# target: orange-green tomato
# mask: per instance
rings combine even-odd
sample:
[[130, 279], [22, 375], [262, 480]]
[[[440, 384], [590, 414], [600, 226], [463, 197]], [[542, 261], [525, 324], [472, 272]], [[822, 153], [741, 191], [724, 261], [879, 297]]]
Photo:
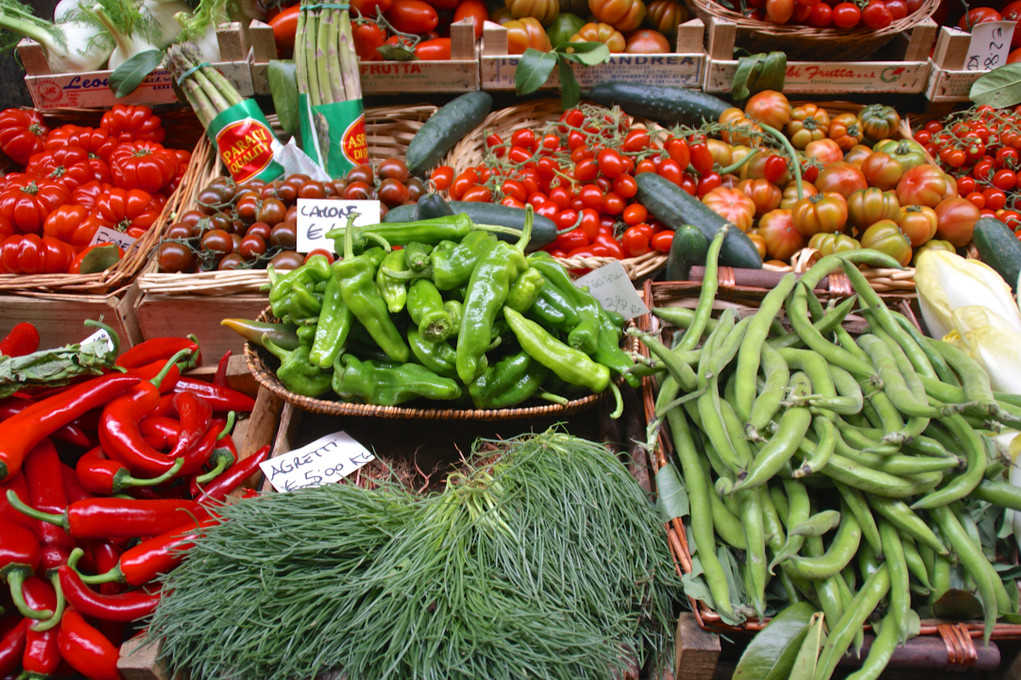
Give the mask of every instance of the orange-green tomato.
[[640, 27], [646, 16], [647, 10], [643, 0], [589, 0], [589, 11], [597, 21], [609, 24], [619, 31], [624, 32], [630, 32]]
[[848, 198], [849, 223], [861, 232], [874, 223], [885, 219], [896, 220], [900, 217], [901, 207], [894, 192], [886, 191], [873, 187], [855, 190]]
[[772, 258], [788, 262], [792, 256], [806, 245], [806, 237], [794, 228], [791, 210], [775, 209], [766, 213], [760, 218], [757, 231], [764, 242], [767, 254]]
[[522, 54], [530, 47], [543, 52], [549, 52], [552, 48], [549, 39], [541, 23], [533, 17], [522, 17], [524, 18], [509, 20], [503, 24], [508, 33], [508, 54]]
[[845, 233], [820, 233], [811, 237], [808, 242], [808, 246], [817, 250], [823, 256], [835, 253], [857, 250], [861, 248], [860, 242]]
[[803, 149], [813, 140], [826, 138], [830, 123], [829, 115], [826, 110], [812, 103], [808, 103], [791, 108], [791, 118], [784, 129], [791, 142], [796, 148]]
[[560, 11], [558, 0], [505, 0], [505, 5], [513, 18], [518, 19], [525, 17], [532, 17], [538, 19], [544, 26], [549, 24], [556, 18]]
[[862, 248], [871, 248], [887, 254], [903, 265], [910, 263], [912, 256], [912, 249], [911, 244], [907, 236], [893, 220], [882, 220], [869, 226], [861, 236], [860, 241]]
[[918, 256], [923, 252], [930, 250], [935, 250], [956, 253], [956, 248], [949, 241], [937, 239], [931, 239], [915, 249], [912, 261], [913, 264], [917, 262]]
[[582, 26], [577, 33], [570, 38], [570, 42], [600, 42], [606, 44], [611, 53], [623, 53], [626, 46], [626, 41], [622, 33], [609, 24], [601, 22], [589, 22]]
[[771, 90], [762, 90], [752, 95], [745, 104], [744, 111], [747, 116], [754, 120], [782, 130], [791, 119], [791, 109], [789, 100], [782, 92]]
[[[908, 237], [913, 247], [917, 248], [933, 240], [936, 234], [938, 225], [938, 216], [933, 208], [926, 206], [911, 205], [901, 207], [896, 220], [900, 228]], [[948, 241], [941, 241], [948, 244], [952, 250], [954, 248]]]
[[797, 201], [792, 210], [793, 225], [798, 232], [807, 237], [820, 233], [831, 233], [843, 230], [847, 222], [848, 216], [848, 208], [846, 200], [841, 194], [833, 192], [824, 193], [820, 192]]
[[647, 6], [647, 13], [645, 24], [665, 35], [668, 39], [672, 39], [676, 36], [679, 24], [686, 22], [691, 17], [685, 5], [677, 0], [652, 0]]
[[669, 41], [663, 33], [653, 29], [639, 29], [629, 33], [626, 37], [626, 43], [625, 52], [629, 54], [669, 54], [671, 50]]

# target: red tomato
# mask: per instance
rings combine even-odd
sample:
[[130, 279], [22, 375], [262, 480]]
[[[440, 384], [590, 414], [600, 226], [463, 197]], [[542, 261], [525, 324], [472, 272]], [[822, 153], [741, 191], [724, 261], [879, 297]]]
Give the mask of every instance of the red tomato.
[[57, 239], [47, 236], [40, 237], [36, 234], [14, 234], [6, 238], [0, 245], [0, 271], [17, 274], [66, 273], [74, 258], [74, 247]]
[[392, 5], [392, 0], [354, 0], [350, 4], [355, 13], [367, 18], [374, 18], [377, 14], [377, 8], [385, 13]]
[[967, 245], [971, 240], [975, 224], [981, 216], [979, 208], [965, 198], [947, 198], [934, 207], [938, 222], [936, 232], [936, 238], [948, 241], [954, 245], [960, 247]]
[[422, 0], [393, 0], [390, 8], [384, 11], [384, 16], [396, 30], [406, 33], [422, 34], [434, 30], [438, 26], [439, 20], [436, 8]]
[[999, 12], [991, 7], [976, 7], [971, 9], [962, 16], [957, 25], [961, 30], [970, 31], [972, 26], [979, 23], [994, 21], [1000, 21], [1004, 18]]
[[719, 186], [709, 191], [703, 195], [702, 202], [719, 215], [745, 232], [751, 228], [756, 210], [756, 205], [750, 196], [740, 189]]
[[873, 30], [879, 30], [888, 26], [893, 22], [894, 18], [892, 13], [883, 0], [870, 0], [861, 12], [861, 19], [863, 24], [867, 27]]
[[419, 42], [414, 49], [415, 56], [422, 60], [430, 61], [451, 59], [451, 38], [434, 38]]
[[911, 205], [926, 205], [934, 208], [940, 201], [957, 195], [955, 180], [936, 166], [929, 164], [922, 164], [906, 171], [897, 184], [896, 191], [898, 199], [902, 206]]
[[453, 180], [454, 171], [452, 167], [448, 165], [441, 165], [432, 170], [430, 177], [430, 181], [435, 189], [439, 191], [443, 191], [450, 187]]
[[648, 224], [644, 223], [640, 223], [626, 229], [622, 235], [621, 246], [624, 252], [627, 257], [637, 257], [648, 253], [651, 249], [650, 241], [653, 235], [653, 228]]
[[867, 188], [868, 184], [862, 169], [855, 165], [844, 161], [838, 161], [826, 165], [820, 172], [814, 183], [819, 191], [824, 193], [831, 192], [840, 193], [845, 199], [855, 191]]
[[454, 22], [470, 19], [474, 22], [474, 31], [476, 40], [482, 36], [484, 22], [489, 19], [489, 14], [485, 4], [482, 0], [462, 0], [455, 9], [453, 19]]
[[895, 21], [906, 17], [909, 13], [909, 8], [906, 0], [886, 0], [886, 6]]
[[299, 4], [295, 4], [285, 8], [271, 18], [268, 22], [272, 29], [277, 48], [280, 52], [288, 52], [293, 50], [299, 13]]
[[837, 4], [833, 7], [832, 20], [833, 25], [839, 28], [848, 29], [857, 26], [861, 19], [861, 11], [857, 5], [851, 2], [844, 1]]
[[656, 252], [668, 254], [670, 251], [674, 235], [674, 231], [667, 229], [663, 229], [663, 230], [655, 232], [651, 240], [651, 245]]
[[795, 253], [806, 245], [807, 240], [801, 233], [794, 228], [791, 210], [775, 209], [762, 216], [758, 226], [758, 233], [764, 242], [767, 253], [770, 257], [787, 262]]
[[44, 141], [49, 131], [41, 115], [35, 110], [10, 108], [0, 112], [0, 150], [19, 165], [25, 165], [32, 155], [43, 150], [44, 146]]
[[116, 104], [101, 117], [100, 127], [110, 138], [120, 141], [131, 141], [142, 140], [161, 143], [165, 140], [165, 130], [162, 126], [161, 119], [146, 105], [134, 105]]
[[383, 55], [377, 49], [383, 46], [387, 38], [385, 29], [370, 20], [362, 22], [353, 22], [352, 30], [355, 49], [360, 61], [374, 61], [383, 59]]
[[809, 25], [818, 28], [826, 28], [832, 25], [832, 8], [826, 2], [820, 2], [812, 6], [812, 10], [808, 18]]
[[110, 168], [113, 181], [117, 186], [130, 189], [137, 188], [153, 193], [160, 191], [173, 179], [178, 169], [179, 161], [175, 155], [158, 143], [143, 140], [123, 143], [110, 153]]

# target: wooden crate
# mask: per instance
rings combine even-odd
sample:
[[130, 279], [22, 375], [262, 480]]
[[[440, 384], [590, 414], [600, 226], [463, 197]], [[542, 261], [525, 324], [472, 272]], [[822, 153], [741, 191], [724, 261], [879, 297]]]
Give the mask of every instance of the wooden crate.
[[95, 332], [95, 328], [83, 325], [85, 320], [100, 320], [111, 327], [119, 335], [121, 352], [143, 339], [132, 307], [139, 296], [137, 287], [130, 285], [109, 293], [99, 294], [64, 294], [29, 291], [18, 293], [0, 295], [0, 338], [19, 322], [30, 322], [38, 328], [42, 348], [50, 348], [79, 342]]
[[924, 92], [927, 100], [933, 103], [952, 103], [968, 101], [970, 88], [977, 78], [989, 71], [983, 70], [968, 69], [966, 63], [971, 38], [970, 34], [955, 27], [944, 26], [940, 29], [930, 61], [930, 70]]
[[[788, 61], [785, 76], [784, 93], [790, 94], [897, 93], [905, 94], [920, 93], [925, 89], [929, 68], [928, 57], [938, 26], [930, 19], [926, 19], [912, 28], [909, 34], [896, 36], [892, 49], [901, 57], [897, 60], [887, 61], [837, 62], [829, 61]], [[706, 41], [708, 57], [703, 90], [714, 93], [729, 93], [738, 63], [733, 54], [737, 33], [737, 24], [721, 19], [712, 19], [708, 27]]]
[[[52, 73], [42, 47], [34, 41], [24, 38], [17, 46], [17, 53], [26, 71], [25, 82], [35, 107], [41, 110], [76, 108], [108, 108], [117, 103], [154, 105], [179, 103], [169, 71], [160, 67], [146, 77], [134, 92], [118, 100], [109, 86], [109, 77], [113, 70], [106, 70], [78, 73]], [[217, 34], [222, 61], [212, 64], [236, 86], [241, 95], [247, 97], [253, 94], [251, 69], [247, 57], [248, 48], [241, 24], [234, 22], [218, 26]]]
[[[383, 61], [360, 62], [360, 76], [363, 95], [376, 95], [416, 93], [452, 93], [478, 90], [480, 85], [478, 47], [475, 39], [472, 20], [466, 19], [450, 25], [451, 59], [431, 61], [418, 60], [406, 61]], [[258, 94], [270, 94], [268, 79], [268, 61], [278, 58], [271, 27], [262, 22], [252, 20], [249, 29], [252, 46], [251, 74], [254, 90]]]
[[[591, 66], [571, 64], [578, 82], [584, 88], [601, 82], [622, 81], [648, 85], [668, 85], [698, 89], [701, 85], [706, 59], [703, 47], [704, 23], [699, 19], [694, 19], [679, 25], [675, 53], [658, 55], [612, 54], [608, 62]], [[486, 21], [483, 31], [481, 63], [481, 87], [485, 90], [515, 90], [515, 72], [521, 55], [508, 54], [507, 30], [498, 24]], [[555, 71], [543, 87], [547, 89], [559, 88], [558, 76]]]

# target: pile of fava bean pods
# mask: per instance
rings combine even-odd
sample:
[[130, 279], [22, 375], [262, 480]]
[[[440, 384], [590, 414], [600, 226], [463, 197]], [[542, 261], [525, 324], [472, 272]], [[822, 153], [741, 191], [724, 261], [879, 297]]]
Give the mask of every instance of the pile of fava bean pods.
[[[720, 236], [710, 246], [703, 287], [696, 308], [658, 307], [651, 310], [674, 335], [636, 331], [661, 371], [647, 440], [651, 451], [661, 441], [671, 441], [674, 456], [665, 468], [678, 477], [688, 496], [687, 535], [693, 559], [700, 567], [705, 603], [730, 625], [775, 612], [790, 602], [808, 601], [823, 614], [828, 635], [820, 648], [815, 679], [830, 678], [839, 660], [856, 642], [860, 648], [864, 625], [870, 622], [879, 633], [855, 678], [878, 677], [894, 648], [918, 633], [920, 618], [940, 615], [939, 598], [953, 589], [973, 591], [983, 613], [986, 641], [999, 618], [1018, 614], [1017, 583], [1002, 578], [995, 565], [1006, 560], [986, 524], [1003, 522], [1003, 507], [1021, 511], [1021, 490], [1004, 481], [1005, 455], [992, 436], [1021, 423], [1021, 399], [992, 391], [986, 371], [956, 346], [924, 336], [905, 316], [888, 307], [863, 276], [857, 265], [892, 266], [886, 256], [867, 250], [824, 257], [799, 278], [789, 272], [750, 315], [742, 317], [732, 307], [713, 318]], [[812, 292], [827, 275], [842, 268], [850, 279], [857, 295], [825, 305]], [[843, 322], [851, 311], [865, 320], [864, 331], [853, 337]]]

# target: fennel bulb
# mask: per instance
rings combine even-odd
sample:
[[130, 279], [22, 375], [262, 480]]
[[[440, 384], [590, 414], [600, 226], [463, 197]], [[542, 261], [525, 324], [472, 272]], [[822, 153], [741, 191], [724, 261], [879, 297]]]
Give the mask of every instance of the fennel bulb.
[[57, 23], [46, 21], [8, 5], [0, 6], [0, 29], [31, 39], [40, 44], [46, 54], [48, 64], [52, 72], [60, 73], [92, 71], [102, 69], [113, 49], [113, 43], [106, 31], [101, 28], [79, 20], [73, 20]]
[[179, 12], [190, 12], [190, 7], [179, 0], [143, 0], [139, 8], [142, 15], [151, 20], [153, 24], [152, 42], [159, 48], [164, 48], [175, 42], [183, 29], [180, 23], [174, 17]]

